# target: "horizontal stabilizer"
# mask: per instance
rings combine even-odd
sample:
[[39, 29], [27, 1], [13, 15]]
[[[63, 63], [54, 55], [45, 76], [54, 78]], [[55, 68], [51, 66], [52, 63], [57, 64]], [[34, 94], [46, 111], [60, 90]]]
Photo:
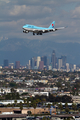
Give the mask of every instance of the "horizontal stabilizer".
[[60, 30], [65, 28], [67, 27], [58, 27], [60, 28], [55, 28], [55, 30]]

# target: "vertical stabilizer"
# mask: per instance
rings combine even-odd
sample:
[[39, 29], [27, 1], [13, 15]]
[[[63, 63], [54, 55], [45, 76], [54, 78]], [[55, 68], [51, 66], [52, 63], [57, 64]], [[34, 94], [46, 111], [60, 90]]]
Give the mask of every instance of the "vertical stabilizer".
[[55, 21], [53, 21], [49, 27], [50, 28], [54, 28], [55, 24]]

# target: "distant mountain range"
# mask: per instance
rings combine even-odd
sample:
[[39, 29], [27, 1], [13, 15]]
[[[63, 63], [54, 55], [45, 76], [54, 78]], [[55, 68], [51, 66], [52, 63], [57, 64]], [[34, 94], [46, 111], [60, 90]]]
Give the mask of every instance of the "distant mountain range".
[[4, 64], [3, 63], [3, 60], [6, 59], [10, 60], [9, 61], [9, 63], [13, 63], [11, 62], [15, 63], [15, 61], [20, 61], [21, 65], [25, 65], [27, 64], [29, 59], [31, 59], [31, 57], [44, 56], [46, 55], [50, 60], [51, 62], [51, 59], [52, 51], [55, 50], [57, 58], [59, 58], [62, 56], [60, 55], [65, 55], [67, 58], [67, 62], [75, 64], [80, 64], [80, 44], [78, 43], [57, 43], [52, 40], [32, 40], [24, 39], [20, 39], [14, 38], [16, 39], [12, 39], [4, 40], [0, 41], [0, 65]]

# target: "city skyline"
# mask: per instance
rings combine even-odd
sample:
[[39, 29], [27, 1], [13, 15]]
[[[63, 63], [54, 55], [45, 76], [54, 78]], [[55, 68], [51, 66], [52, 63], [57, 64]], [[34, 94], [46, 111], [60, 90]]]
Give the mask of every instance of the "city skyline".
[[[5, 59], [9, 59], [9, 62], [20, 61], [22, 65], [27, 64], [29, 59], [33, 56], [37, 57], [38, 56], [46, 56], [50, 59], [51, 59], [50, 56], [51, 58], [51, 53], [53, 50], [53, 48], [56, 52], [56, 56], [59, 57], [62, 55], [68, 56], [67, 57], [67, 62], [71, 64], [80, 64], [80, 48], [79, 44], [75, 43], [77, 44], [72, 43], [68, 44], [70, 43], [55, 43], [50, 40], [49, 40], [50, 43], [47, 42], [49, 41], [39, 41], [41, 42], [37, 41], [36, 40], [36, 44], [35, 41], [26, 41], [28, 40], [24, 41], [30, 46], [32, 47], [28, 48], [25, 45], [22, 49], [23, 43], [23, 41], [19, 39], [19, 41], [20, 41], [22, 45], [20, 46], [16, 46], [17, 43], [14, 43], [16, 44], [12, 46], [16, 48], [16, 51], [6, 50], [6, 48], [10, 48], [6, 46], [6, 44], [7, 46], [6, 41], [2, 41], [0, 45], [1, 50], [2, 48], [3, 43], [5, 45], [5, 49], [4, 53], [2, 50], [0, 53], [0, 65], [4, 64], [3, 63], [4, 58]], [[9, 45], [10, 43], [9, 47], [12, 44], [12, 41], [9, 41]], [[18, 42], [17, 39], [16, 42]], [[13, 41], [15, 42], [14, 39]], [[42, 45], [42, 49], [41, 47]]]
[[52, 70], [56, 71], [57, 70], [61, 70], [65, 71], [66, 69], [67, 72], [72, 71], [79, 70], [80, 66], [80, 65], [73, 64], [69, 64], [67, 61], [67, 56], [63, 55], [62, 55], [59, 57], [56, 56], [56, 52], [57, 51], [53, 50], [51, 55], [51, 59], [50, 62], [47, 56], [42, 56], [32, 57], [28, 62], [28, 64], [24, 65], [25, 66], [21, 65], [20, 61], [15, 61], [15, 63], [9, 63], [9, 60], [7, 59], [6, 58], [3, 62], [3, 66], [1, 67], [0, 65], [0, 68], [12, 68], [10, 69], [17, 68], [15, 69], [23, 68], [32, 69], [36, 69], [43, 70], [45, 68], [48, 70]]
[[[39, 67], [39, 61], [44, 61], [44, 65], [47, 66], [47, 64], [50, 64], [52, 62], [52, 54], [53, 54], [53, 51], [56, 51], [54, 50], [52, 51], [50, 59], [45, 55], [44, 56], [37, 56], [36, 57], [34, 56], [34, 57], [32, 57], [29, 60], [27, 60], [27, 65], [29, 63], [29, 60], [30, 60], [33, 67], [33, 62], [34, 62], [34, 65], [37, 64], [38, 67]], [[8, 59], [5, 59], [3, 60], [3, 66], [8, 66], [10, 62], [9, 61]], [[58, 57], [55, 55], [56, 58], [56, 62], [55, 63], [53, 62], [54, 64], [56, 64]], [[38, 62], [36, 63], [32, 60], [35, 59], [35, 61], [38, 60]], [[18, 60], [14, 61], [13, 63], [15, 63], [16, 64], [16, 62], [20, 61], [20, 60], [17, 61]], [[67, 57], [65, 55], [61, 55], [61, 58], [62, 58], [62, 56], [64, 57]], [[52, 64], [53, 68], [56, 68], [54, 67], [55, 65], [54, 66]], [[26, 64], [23, 65], [25, 66]], [[56, 52], [55, 53], [56, 53]], [[60, 58], [60, 57], [59, 58]], [[49, 61], [48, 61], [49, 60]], [[12, 62], [11, 62], [12, 63]], [[20, 63], [19, 63], [20, 64]]]
[[[39, 59], [39, 61], [44, 61], [44, 65], [47, 65], [47, 61], [49, 58], [45, 55], [44, 56], [37, 56], [36, 57], [34, 56], [34, 57], [29, 58], [29, 60], [27, 60], [27, 64], [30, 59], [32, 62], [31, 64], [33, 64], [33, 61], [32, 60], [34, 58], [36, 60], [36, 59]], [[5, 59], [3, 60], [3, 66], [8, 66], [10, 62], [9, 61], [8, 59]], [[52, 62], [52, 54], [50, 58], [50, 63], [48, 63], [49, 64]], [[37, 63], [37, 65], [39, 67], [39, 62]], [[58, 57], [56, 56], [56, 62]], [[65, 56], [65, 55], [60, 56], [62, 57], [62, 56]], [[55, 50], [53, 50], [54, 52]], [[19, 60], [17, 62], [21, 60]], [[57, 63], [55, 62], [55, 64]], [[5, 65], [6, 63], [7, 65]], [[54, 66], [53, 68], [55, 68]], [[16, 61], [13, 61], [16, 62]], [[24, 64], [24, 65], [26, 65]], [[53, 52], [52, 53], [53, 53]], [[59, 58], [60, 58], [60, 57]], [[15, 63], [16, 64], [16, 63]], [[34, 63], [35, 64], [35, 63]]]

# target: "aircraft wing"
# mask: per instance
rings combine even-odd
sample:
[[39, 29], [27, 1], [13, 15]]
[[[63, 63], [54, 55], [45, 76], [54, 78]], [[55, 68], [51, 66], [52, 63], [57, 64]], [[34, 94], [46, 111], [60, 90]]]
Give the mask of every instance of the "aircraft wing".
[[39, 32], [44, 33], [53, 31], [54, 33], [56, 30], [60, 30], [65, 28], [67, 27], [58, 27], [60, 28], [48, 29], [36, 29], [31, 31], [37, 33]]
[[54, 29], [36, 29], [34, 30], [33, 31], [33, 32], [38, 33], [39, 32], [44, 33], [52, 31], [54, 31]]

